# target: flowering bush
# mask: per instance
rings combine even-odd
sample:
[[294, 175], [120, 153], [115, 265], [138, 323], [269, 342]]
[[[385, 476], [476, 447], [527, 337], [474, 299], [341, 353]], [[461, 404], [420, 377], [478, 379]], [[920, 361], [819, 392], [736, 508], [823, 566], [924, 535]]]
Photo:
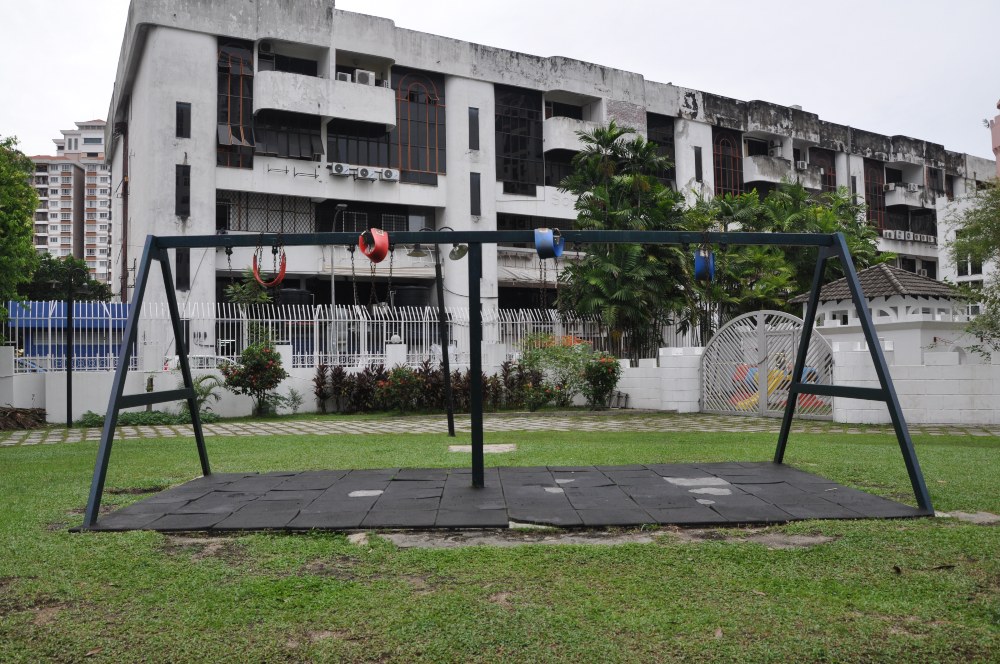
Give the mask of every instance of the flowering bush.
[[224, 378], [226, 388], [236, 394], [247, 394], [253, 399], [253, 416], [264, 415], [269, 400], [268, 393], [274, 390], [289, 375], [283, 368], [280, 356], [268, 343], [248, 345], [237, 363], [225, 363], [219, 366]]
[[421, 376], [411, 368], [404, 366], [397, 366], [389, 371], [386, 377], [378, 382], [379, 398], [383, 407], [396, 410], [402, 413], [416, 410], [422, 393], [422, 383]]
[[581, 392], [584, 386], [584, 368], [594, 353], [590, 344], [575, 337], [569, 336], [558, 337], [547, 334], [530, 335], [523, 341], [521, 364], [529, 371], [541, 372], [549, 386], [558, 386], [558, 390], [553, 390], [553, 400], [556, 405], [562, 407], [569, 406], [575, 396]]
[[617, 385], [622, 371], [619, 361], [612, 355], [605, 353], [599, 353], [587, 362], [584, 368], [584, 374], [585, 384], [582, 391], [587, 400], [591, 410], [599, 410], [606, 407], [610, 397]]

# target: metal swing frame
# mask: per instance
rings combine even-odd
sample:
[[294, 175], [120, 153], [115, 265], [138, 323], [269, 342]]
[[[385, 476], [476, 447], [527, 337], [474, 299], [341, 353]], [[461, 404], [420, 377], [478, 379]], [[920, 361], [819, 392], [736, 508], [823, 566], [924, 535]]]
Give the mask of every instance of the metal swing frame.
[[[817, 247], [819, 251], [784, 415], [773, 460], [782, 464], [799, 394], [808, 394], [885, 402], [887, 406], [917, 504], [923, 513], [933, 515], [932, 504], [904, 417], [845, 238], [841, 233], [825, 234], [647, 231], [563, 231], [564, 240], [578, 245], [592, 243], [625, 243], [690, 245], [748, 245]], [[196, 446], [203, 475], [211, 473], [187, 352], [183, 343], [181, 322], [168, 255], [168, 249], [254, 247], [262, 241], [259, 235], [155, 236], [147, 236], [138, 270], [101, 437], [82, 529], [93, 528], [97, 523], [119, 412], [124, 408], [186, 400], [191, 414]], [[812, 335], [826, 263], [836, 257], [841, 263], [879, 382], [879, 388], [827, 385], [803, 382], [802, 376]], [[184, 388], [147, 393], [124, 395], [124, 386], [137, 333], [140, 310], [154, 260], [160, 264]], [[470, 311], [470, 348], [480, 349], [483, 341], [480, 280], [482, 275], [483, 244], [535, 242], [534, 230], [520, 231], [427, 231], [392, 233], [393, 244], [446, 244], [463, 243], [469, 246], [468, 280]], [[471, 475], [473, 487], [485, 487], [484, 469], [483, 398], [481, 381], [473, 380], [470, 389], [472, 458]], [[284, 246], [351, 245], [358, 241], [356, 233], [287, 234], [280, 236]], [[482, 374], [482, 352], [471, 352], [470, 374]], [[264, 234], [265, 238], [276, 240], [278, 234]]]

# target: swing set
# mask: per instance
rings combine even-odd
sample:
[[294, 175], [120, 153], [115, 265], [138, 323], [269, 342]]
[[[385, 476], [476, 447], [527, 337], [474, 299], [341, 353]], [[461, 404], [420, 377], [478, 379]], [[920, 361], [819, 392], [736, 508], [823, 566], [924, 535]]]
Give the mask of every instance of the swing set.
[[[153, 263], [159, 262], [175, 341], [182, 339], [182, 327], [167, 250], [182, 248], [224, 248], [229, 255], [234, 247], [255, 247], [254, 276], [263, 285], [281, 283], [287, 266], [284, 247], [338, 245], [358, 248], [373, 264], [391, 256], [393, 244], [467, 244], [468, 250], [469, 329], [471, 353], [470, 374], [482, 375], [482, 338], [481, 281], [484, 244], [533, 243], [541, 259], [559, 259], [568, 240], [575, 246], [592, 243], [628, 243], [697, 246], [694, 256], [695, 277], [702, 282], [714, 278], [714, 245], [757, 245], [815, 248], [819, 249], [802, 332], [788, 387], [789, 392], [773, 459], [775, 464], [782, 464], [799, 395], [828, 396], [885, 402], [920, 513], [932, 515], [933, 507], [881, 346], [845, 239], [842, 233], [824, 234], [649, 231], [558, 231], [550, 228], [531, 231], [417, 231], [393, 233], [392, 243], [387, 232], [372, 228], [359, 236], [349, 233], [278, 234], [174, 237], [147, 235], [138, 270], [101, 437], [82, 529], [96, 527], [119, 413], [123, 408], [185, 400], [191, 412], [195, 441], [203, 475], [212, 475], [185, 344], [175, 343], [184, 386], [178, 389], [126, 395], [124, 390], [138, 328], [139, 317]], [[825, 385], [808, 381], [803, 375], [828, 260], [840, 260], [879, 382], [879, 387]], [[474, 380], [470, 384], [471, 426], [471, 483], [474, 488], [485, 487], [482, 381]], [[265, 239], [271, 241], [275, 276], [268, 281], [259, 274]]]

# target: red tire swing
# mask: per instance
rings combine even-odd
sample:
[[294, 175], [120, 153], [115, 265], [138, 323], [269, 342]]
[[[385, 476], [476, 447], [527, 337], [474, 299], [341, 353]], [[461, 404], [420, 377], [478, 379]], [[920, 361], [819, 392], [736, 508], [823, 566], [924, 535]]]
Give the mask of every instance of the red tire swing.
[[387, 256], [390, 249], [390, 242], [388, 233], [381, 229], [377, 228], [371, 228], [361, 234], [358, 241], [358, 247], [367, 258], [373, 263], [379, 263]]
[[[287, 261], [287, 257], [279, 234], [271, 248], [273, 266], [272, 270], [275, 274], [274, 278], [269, 281], [265, 281], [261, 276], [259, 271], [263, 261], [263, 250], [261, 242], [259, 242], [253, 257], [252, 267], [253, 275], [258, 284], [265, 288], [272, 288], [282, 283], [286, 273]], [[278, 257], [280, 251], [280, 260]]]

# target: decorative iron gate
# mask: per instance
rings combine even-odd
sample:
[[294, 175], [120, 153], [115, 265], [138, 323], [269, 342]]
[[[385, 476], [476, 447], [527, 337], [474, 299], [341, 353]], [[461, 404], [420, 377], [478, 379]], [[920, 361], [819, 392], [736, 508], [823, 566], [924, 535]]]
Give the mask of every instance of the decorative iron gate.
[[[702, 362], [702, 412], [779, 417], [784, 413], [792, 371], [803, 327], [803, 319], [778, 311], [759, 311], [739, 316], [722, 327], [707, 345]], [[833, 361], [830, 344], [814, 330], [803, 373], [803, 381], [832, 385]], [[800, 393], [796, 411], [796, 416], [817, 419], [832, 419], [832, 397]]]

